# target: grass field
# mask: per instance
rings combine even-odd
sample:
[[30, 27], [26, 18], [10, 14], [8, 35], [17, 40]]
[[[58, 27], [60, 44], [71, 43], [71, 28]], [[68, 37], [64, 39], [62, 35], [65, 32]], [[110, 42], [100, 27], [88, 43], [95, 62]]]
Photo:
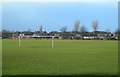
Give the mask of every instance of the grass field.
[[54, 43], [55, 44], [54, 48], [51, 48], [51, 40], [23, 40], [21, 41], [22, 47], [18, 47], [18, 40], [3, 40], [2, 45], [3, 45], [2, 49], [3, 47], [3, 69], [2, 71], [3, 75], [87, 75], [116, 75], [118, 72], [118, 42], [116, 41], [111, 41], [97, 40], [99, 41], [91, 40], [55, 40]]
[[0, 40], [0, 77], [2, 74], [2, 40]]

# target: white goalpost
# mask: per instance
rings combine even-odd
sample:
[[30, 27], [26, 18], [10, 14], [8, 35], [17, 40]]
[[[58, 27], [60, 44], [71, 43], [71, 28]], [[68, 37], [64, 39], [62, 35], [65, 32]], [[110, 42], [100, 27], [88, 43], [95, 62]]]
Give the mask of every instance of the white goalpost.
[[[22, 46], [21, 43], [22, 34], [21, 33], [18, 37], [19, 41], [18, 39], [18, 46], [21, 47]], [[54, 47], [54, 36], [48, 36], [52, 38], [52, 45], [51, 43], [53, 49]]]
[[54, 46], [54, 36], [52, 36], [52, 49]]
[[19, 40], [19, 47], [21, 47], [21, 34], [18, 36]]

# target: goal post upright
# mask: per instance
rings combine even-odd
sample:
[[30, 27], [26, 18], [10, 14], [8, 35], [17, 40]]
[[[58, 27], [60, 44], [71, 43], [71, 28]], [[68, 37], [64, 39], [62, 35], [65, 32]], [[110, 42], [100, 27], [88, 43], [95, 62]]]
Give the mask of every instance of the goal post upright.
[[21, 33], [19, 36], [19, 47], [21, 47]]
[[54, 48], [54, 36], [52, 36], [52, 48]]

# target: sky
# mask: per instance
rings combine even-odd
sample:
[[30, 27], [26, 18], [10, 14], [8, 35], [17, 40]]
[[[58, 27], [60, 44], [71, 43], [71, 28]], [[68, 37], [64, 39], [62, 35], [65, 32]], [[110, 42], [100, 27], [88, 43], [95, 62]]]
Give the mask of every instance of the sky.
[[73, 30], [73, 27], [76, 20], [79, 20], [80, 22], [80, 26], [85, 25], [88, 31], [93, 31], [92, 26], [92, 21], [97, 20], [98, 20], [99, 24], [97, 25], [99, 26], [98, 30], [101, 31], [105, 31], [108, 29], [113, 32], [118, 28], [118, 3], [116, 2], [16, 2], [18, 3], [12, 2], [7, 2], [2, 4], [2, 29], [4, 29], [12, 31], [24, 31], [29, 29], [32, 31], [38, 31], [41, 24], [43, 27], [44, 31], [50, 32], [51, 31], [60, 31], [60, 28], [64, 26], [67, 26], [67, 30], [69, 31]]
[[0, 2], [118, 2], [120, 0], [0, 0]]

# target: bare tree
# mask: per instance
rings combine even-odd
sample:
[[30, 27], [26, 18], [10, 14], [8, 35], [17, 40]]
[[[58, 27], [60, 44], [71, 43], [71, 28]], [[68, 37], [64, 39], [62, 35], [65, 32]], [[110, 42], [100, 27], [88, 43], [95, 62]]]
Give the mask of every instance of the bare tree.
[[28, 29], [25, 33], [29, 35], [31, 35], [32, 32], [30, 28], [28, 28]]
[[120, 28], [117, 28], [115, 31], [115, 33], [119, 33], [120, 35]]
[[92, 22], [92, 26], [95, 33], [98, 29], [98, 21], [96, 20]]
[[31, 29], [29, 27], [27, 32], [31, 32]]
[[82, 40], [85, 34], [86, 31], [87, 33], [87, 30], [86, 25], [85, 27], [84, 25], [80, 27], [80, 33], [82, 37]]
[[60, 31], [62, 32], [66, 32], [67, 28], [66, 26], [62, 27], [61, 27]]
[[11, 36], [13, 32], [9, 31], [4, 29], [3, 31], [2, 29], [2, 38], [11, 38], [13, 36]]
[[106, 29], [106, 32], [109, 33], [111, 32], [110, 29]]
[[75, 22], [74, 26], [73, 31], [77, 32], [79, 29], [80, 25], [80, 21], [79, 20], [75, 21]]
[[81, 33], [86, 32], [87, 32], [87, 30], [86, 25], [85, 27], [84, 25], [80, 27], [80, 32], [83, 32]]
[[43, 26], [41, 25], [39, 29], [39, 32], [42, 33], [43, 31]]

